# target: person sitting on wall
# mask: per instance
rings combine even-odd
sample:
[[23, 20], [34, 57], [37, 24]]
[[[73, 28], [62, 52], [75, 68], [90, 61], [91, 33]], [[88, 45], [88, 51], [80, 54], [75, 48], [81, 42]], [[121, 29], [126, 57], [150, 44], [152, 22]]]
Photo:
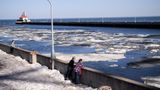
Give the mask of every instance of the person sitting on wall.
[[15, 45], [15, 40], [12, 40], [10, 49], [10, 53], [13, 53]]
[[75, 57], [72, 57], [72, 58], [68, 64], [67, 69], [67, 71], [65, 75], [65, 80], [67, 80], [69, 78], [71, 81], [73, 79], [73, 75], [74, 63]]
[[80, 77], [82, 73], [83, 64], [82, 63], [82, 59], [79, 59], [79, 60], [74, 69], [75, 77], [74, 78], [75, 84], [79, 84], [80, 82]]

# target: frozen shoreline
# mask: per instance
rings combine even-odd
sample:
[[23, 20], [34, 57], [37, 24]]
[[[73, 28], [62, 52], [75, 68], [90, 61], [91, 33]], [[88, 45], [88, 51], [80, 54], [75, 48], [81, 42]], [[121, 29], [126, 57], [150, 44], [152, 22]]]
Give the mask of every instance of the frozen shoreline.
[[0, 89], [3, 90], [38, 90], [65, 90], [97, 90], [95, 89], [90, 88], [92, 87], [88, 87], [84, 85], [76, 85], [72, 84], [69, 80], [65, 81], [63, 75], [61, 75], [59, 71], [55, 70], [51, 70], [47, 69], [47, 67], [41, 65], [37, 63], [38, 64], [28, 64], [28, 62], [20, 58], [21, 57], [16, 57], [12, 55], [7, 54], [4, 52], [0, 50], [0, 66], [1, 64], [0, 71]]
[[[99, 32], [93, 31], [89, 31], [81, 29], [75, 29], [67, 30], [63, 29], [65, 30], [55, 30], [55, 46], [60, 46], [61, 52], [56, 52], [56, 54], [57, 58], [66, 61], [70, 60], [72, 56], [76, 56], [77, 61], [80, 57], [81, 58], [85, 61], [83, 62], [88, 62], [92, 64], [91, 66], [97, 67], [101, 70], [108, 71], [104, 68], [114, 69], [113, 70], [117, 71], [117, 68], [121, 70], [129, 75], [132, 73], [133, 74], [131, 70], [136, 71], [136, 70], [125, 67], [127, 66], [122, 66], [127, 62], [131, 62], [128, 60], [134, 60], [145, 57], [145, 58], [155, 56], [159, 56], [160, 54], [160, 35], [152, 34], [154, 35], [142, 34], [136, 34], [110, 33]], [[16, 42], [17, 47], [24, 47], [31, 50], [42, 51], [42, 55], [44, 51], [48, 51], [43, 54], [47, 53], [47, 55], [50, 51], [50, 46], [51, 34], [50, 30], [46, 29], [39, 29], [41, 30], [35, 29], [25, 28], [21, 27], [23, 28], [12, 28], [14, 29], [8, 28], [0, 28], [0, 35], [2, 39], [1, 41], [4, 42], [8, 39], [7, 43], [14, 39], [17, 43]], [[90, 48], [88, 49], [94, 49], [94, 52], [90, 52], [90, 50], [88, 54], [87, 50], [84, 52], [76, 54], [75, 53], [82, 49], [83, 50], [85, 50], [80, 47]], [[142, 70], [141, 68], [139, 72], [137, 68], [138, 75], [140, 75], [144, 76], [141, 71]], [[73, 48], [71, 48], [77, 46], [81, 46], [77, 48], [76, 47], [74, 51]], [[146, 69], [144, 71], [150, 72], [149, 71], [150, 69]], [[120, 72], [119, 74], [123, 75], [125, 74]], [[73, 52], [69, 55], [68, 52]], [[106, 63], [111, 62], [110, 65]], [[135, 76], [130, 75], [134, 78]], [[154, 70], [154, 68], [153, 68], [150, 70]], [[151, 73], [147, 73], [147, 75], [149, 74]], [[118, 64], [120, 63], [121, 65]], [[137, 77], [140, 78], [142, 77]]]

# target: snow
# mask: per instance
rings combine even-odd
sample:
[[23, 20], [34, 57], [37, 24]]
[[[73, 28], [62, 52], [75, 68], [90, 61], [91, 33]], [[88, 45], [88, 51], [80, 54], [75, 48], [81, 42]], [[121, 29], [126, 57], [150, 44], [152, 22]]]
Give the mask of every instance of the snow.
[[0, 50], [0, 90], [65, 90], [97, 90], [90, 87], [88, 87], [84, 85], [75, 85], [73, 84], [68, 80], [65, 81], [63, 76], [59, 71], [55, 70], [49, 70], [48, 68], [37, 63], [35, 64], [28, 64], [28, 62], [23, 59], [19, 58], [21, 57], [16, 57], [12, 55], [10, 55]]

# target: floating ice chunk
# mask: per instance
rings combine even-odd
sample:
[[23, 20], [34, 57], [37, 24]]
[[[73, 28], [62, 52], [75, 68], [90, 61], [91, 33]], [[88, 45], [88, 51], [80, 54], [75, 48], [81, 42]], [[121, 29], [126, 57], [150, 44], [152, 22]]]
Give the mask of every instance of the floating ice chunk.
[[149, 44], [148, 47], [160, 47], [160, 45], [158, 44]]
[[127, 52], [127, 49], [121, 49], [109, 48], [108, 51], [105, 52], [108, 53], [119, 54], [123, 54]]
[[98, 40], [94, 38], [91, 38], [90, 41], [93, 42], [99, 43], [100, 42], [105, 42], [102, 40]]
[[110, 64], [112, 65], [108, 65], [111, 67], [118, 67], [118, 64]]
[[160, 56], [154, 56], [151, 58], [159, 58], [160, 60]]
[[160, 76], [146, 76], [148, 77], [144, 77], [140, 78], [145, 81], [143, 82], [148, 85], [153, 86], [160, 88]]
[[137, 36], [142, 37], [146, 37], [150, 35], [148, 34], [138, 34]]
[[42, 38], [37, 36], [33, 36], [33, 40], [38, 41], [42, 40]]

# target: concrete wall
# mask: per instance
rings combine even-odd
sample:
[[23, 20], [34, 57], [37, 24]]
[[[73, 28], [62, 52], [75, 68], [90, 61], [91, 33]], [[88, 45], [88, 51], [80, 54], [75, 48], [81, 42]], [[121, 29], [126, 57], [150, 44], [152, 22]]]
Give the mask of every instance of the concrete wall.
[[[107, 74], [97, 70], [85, 67], [83, 70], [83, 73], [81, 79], [81, 83], [87, 85], [94, 87], [99, 87], [105, 85], [111, 86], [112, 88], [112, 90], [160, 90], [157, 88], [153, 88], [155, 87], [148, 86], [142, 83], [136, 82], [136, 81], [121, 77], [109, 74]], [[14, 48], [12, 54], [16, 56], [20, 56], [22, 58], [27, 60], [28, 62], [33, 63], [37, 62], [48, 67], [50, 69], [52, 69], [52, 59], [51, 61], [50, 57], [44, 56], [35, 52], [36, 51], [30, 51], [18, 48]], [[67, 67], [67, 63], [63, 61], [56, 59], [55, 62], [55, 66], [54, 68], [58, 70], [63, 74], [65, 74]], [[7, 45], [1, 44], [0, 45], [0, 49], [8, 53], [10, 53], [10, 49], [11, 47]]]
[[31, 51], [19, 48], [15, 47], [12, 47], [8, 45], [2, 44], [0, 44], [0, 49], [6, 52], [16, 56], [20, 56], [22, 59], [26, 59], [30, 64], [32, 62], [32, 58]]
[[[91, 87], [96, 87], [96, 88], [104, 85], [111, 86], [112, 88], [112, 90], [159, 90], [159, 89], [152, 87], [146, 85], [142, 83], [140, 83], [136, 81], [121, 77], [109, 74], [107, 74], [97, 70], [85, 67], [83, 70], [83, 72], [81, 78], [81, 83], [85, 84], [86, 85], [93, 86]], [[62, 74], [65, 74], [67, 68], [67, 64], [65, 62], [61, 61], [55, 61], [56, 65], [55, 63], [55, 69], [59, 70]]]
[[90, 85], [93, 87], [99, 87], [103, 85], [106, 85], [112, 87], [113, 90], [154, 90], [147, 86], [142, 83], [137, 82], [129, 79], [113, 75], [104, 73], [100, 71], [89, 68], [85, 68], [83, 71], [84, 75], [83, 73], [81, 80], [83, 84]]
[[6, 52], [7, 53], [11, 52], [10, 51], [10, 46], [9, 45], [1, 44], [0, 42], [0, 49]]
[[52, 61], [50, 57], [45, 56], [38, 54], [37, 55], [37, 62], [41, 64], [41, 65], [45, 65], [46, 66], [50, 69], [52, 69]]

